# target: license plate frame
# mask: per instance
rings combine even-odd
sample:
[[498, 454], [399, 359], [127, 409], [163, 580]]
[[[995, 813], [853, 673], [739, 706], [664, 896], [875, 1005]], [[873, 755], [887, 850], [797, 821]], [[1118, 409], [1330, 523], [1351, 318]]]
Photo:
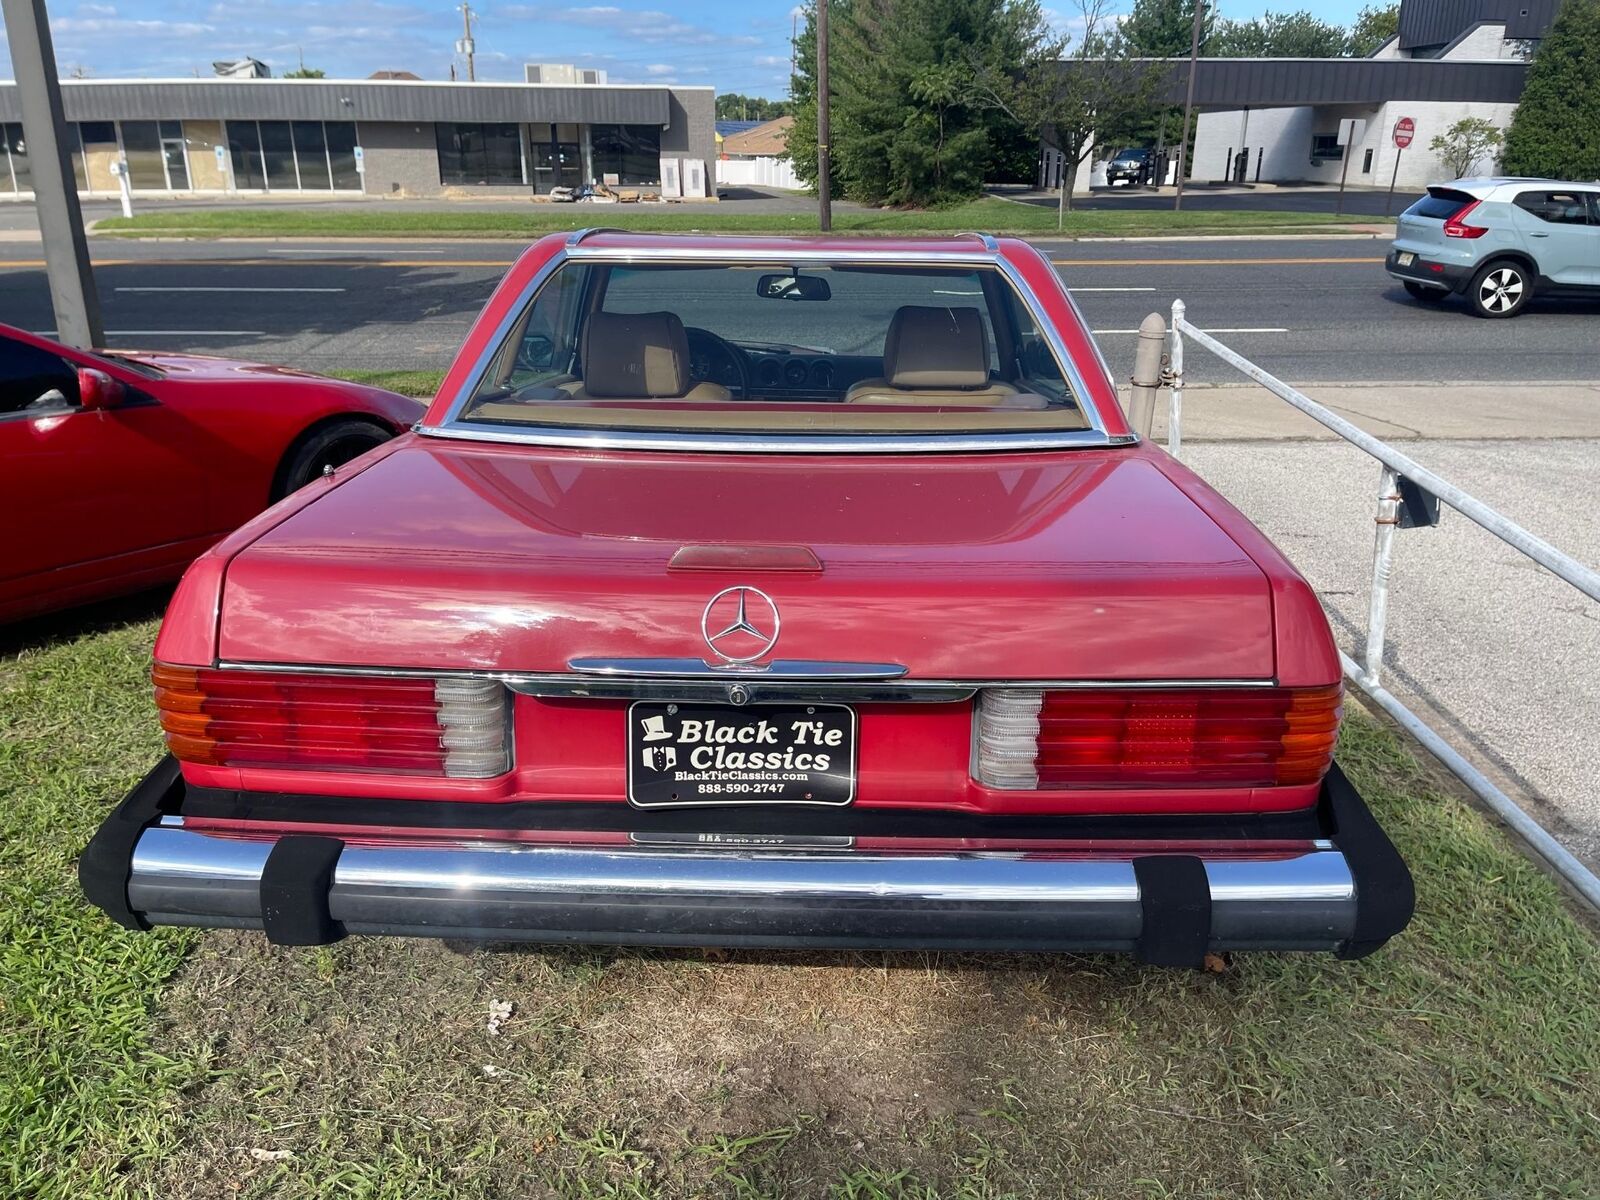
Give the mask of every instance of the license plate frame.
[[[627, 803], [640, 809], [734, 806], [732, 805], [847, 807], [857, 798], [859, 719], [854, 707], [842, 704], [783, 704], [740, 706], [684, 701], [635, 701], [628, 708], [625, 735]], [[788, 750], [789, 766], [767, 765], [766, 756], [783, 757]], [[755, 753], [763, 757], [759, 766], [744, 765]], [[796, 766], [804, 754], [810, 754], [812, 766]], [[827, 755], [827, 766], [814, 766], [816, 758]], [[739, 740], [741, 730], [751, 731], [745, 740]], [[805, 723], [803, 734], [795, 726]]]

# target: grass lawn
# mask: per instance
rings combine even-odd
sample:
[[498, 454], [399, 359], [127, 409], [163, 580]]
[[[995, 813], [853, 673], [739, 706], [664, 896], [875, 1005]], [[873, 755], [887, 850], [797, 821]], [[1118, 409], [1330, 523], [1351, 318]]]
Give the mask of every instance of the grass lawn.
[[325, 373], [334, 377], [383, 388], [403, 395], [430, 400], [436, 393], [443, 378], [443, 372], [416, 370], [382, 370], [342, 369]]
[[[655, 231], [817, 233], [815, 212], [788, 214], [739, 212], [735, 205], [656, 206], [530, 205], [500, 211], [403, 208], [376, 204], [358, 209], [252, 208], [170, 211], [101, 219], [95, 226], [96, 234], [136, 237], [469, 237], [525, 239], [549, 232], [599, 226]], [[1318, 226], [1337, 233], [1343, 225], [1372, 222], [1370, 218], [1299, 212], [1082, 210], [1067, 214], [1065, 237], [1158, 235], [1168, 233], [1270, 232]], [[986, 197], [967, 204], [933, 211], [839, 211], [834, 218], [835, 232], [867, 234], [947, 233], [974, 229], [1045, 236], [1057, 234], [1055, 210]]]
[[[1420, 766], [1392, 734], [1358, 712], [1347, 725], [1341, 757], [1418, 874], [1420, 907], [1413, 930], [1367, 961], [1251, 954], [1221, 976], [1164, 972], [1112, 957], [715, 953], [584, 950], [454, 953], [437, 942], [355, 940], [319, 949], [274, 949], [256, 934], [125, 933], [85, 906], [74, 885], [73, 862], [102, 816], [155, 758], [159, 746], [145, 681], [158, 601], [10, 632], [0, 669], [0, 1196], [41, 1197], [797, 1196], [870, 1197], [1589, 1197], [1600, 1193], [1600, 951], [1547, 878]], [[512, 1005], [498, 1033], [486, 1023], [493, 1002]]]

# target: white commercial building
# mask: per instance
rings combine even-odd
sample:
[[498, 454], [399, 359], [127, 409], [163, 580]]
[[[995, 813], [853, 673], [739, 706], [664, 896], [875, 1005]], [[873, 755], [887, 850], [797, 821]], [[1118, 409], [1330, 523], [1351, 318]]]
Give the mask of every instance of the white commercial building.
[[[1280, 93], [1306, 102], [1221, 105], [1217, 79], [1211, 79], [1206, 104], [1198, 114], [1191, 178], [1202, 181], [1338, 184], [1342, 172], [1350, 185], [1416, 189], [1455, 175], [1431, 147], [1432, 140], [1466, 117], [1484, 118], [1503, 131], [1509, 126], [1525, 77], [1527, 57], [1552, 20], [1555, 4], [1482, 0], [1404, 0], [1399, 34], [1367, 59], [1203, 60], [1197, 84], [1229, 68], [1273, 64], [1286, 74]], [[1400, 119], [1409, 117], [1415, 130], [1410, 144], [1401, 151], [1392, 137]], [[1466, 174], [1492, 174], [1498, 167], [1493, 152], [1471, 165]]]

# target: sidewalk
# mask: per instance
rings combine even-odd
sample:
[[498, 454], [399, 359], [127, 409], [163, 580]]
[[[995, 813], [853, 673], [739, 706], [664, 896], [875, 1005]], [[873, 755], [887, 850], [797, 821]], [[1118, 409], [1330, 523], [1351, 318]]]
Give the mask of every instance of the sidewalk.
[[[1428, 439], [1437, 440], [1545, 440], [1600, 439], [1600, 382], [1513, 384], [1492, 383], [1418, 384], [1401, 383], [1308, 385], [1300, 390], [1373, 435], [1388, 440]], [[1183, 396], [1183, 442], [1334, 440], [1338, 436], [1256, 384], [1187, 386]], [[1164, 444], [1167, 436], [1168, 401], [1164, 392], [1157, 405], [1152, 437]], [[1121, 390], [1124, 407], [1128, 400], [1126, 387]]]

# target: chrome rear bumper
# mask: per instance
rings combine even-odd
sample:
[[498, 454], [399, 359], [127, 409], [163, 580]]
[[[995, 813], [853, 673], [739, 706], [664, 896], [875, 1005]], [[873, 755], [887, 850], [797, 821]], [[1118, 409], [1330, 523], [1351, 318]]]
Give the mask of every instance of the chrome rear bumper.
[[[81, 873], [88, 896], [125, 924], [261, 928], [275, 941], [306, 945], [352, 934], [458, 937], [467, 939], [709, 946], [784, 946], [1132, 952], [1152, 962], [1193, 963], [1207, 950], [1324, 950], [1356, 957], [1403, 927], [1410, 914], [1410, 878], [1392, 847], [1341, 776], [1329, 784], [1347, 790], [1339, 833], [1296, 853], [1185, 853], [1166, 844], [1159, 853], [953, 852], [686, 849], [622, 845], [389, 842], [379, 845], [300, 835], [255, 839], [192, 831], [172, 812], [114, 814], [84, 856]], [[157, 769], [143, 786], [153, 791], [183, 786]]]

